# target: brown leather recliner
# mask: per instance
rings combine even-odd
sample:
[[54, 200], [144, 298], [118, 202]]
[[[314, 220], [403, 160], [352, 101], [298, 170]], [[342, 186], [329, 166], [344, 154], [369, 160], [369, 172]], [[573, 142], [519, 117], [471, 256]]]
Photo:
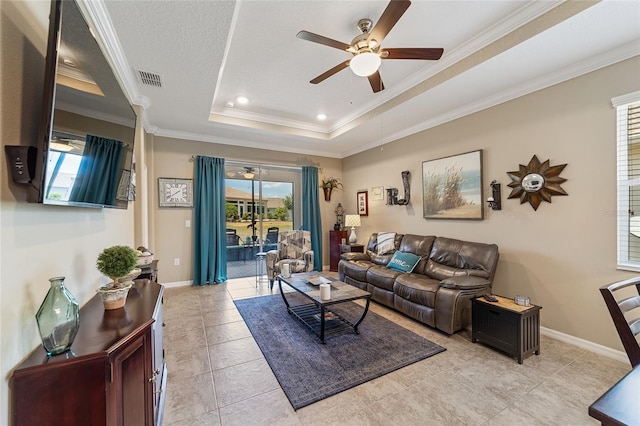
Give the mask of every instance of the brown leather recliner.
[[[423, 323], [451, 334], [465, 327], [470, 323], [471, 307], [470, 299], [490, 292], [499, 255], [497, 245], [464, 241], [443, 237], [395, 234], [394, 248], [386, 253], [379, 253], [377, 245], [377, 233], [373, 233], [369, 239], [365, 253], [343, 253], [338, 266], [340, 280], [371, 292], [373, 300], [395, 309]], [[420, 260], [411, 273], [400, 272], [386, 267], [396, 250], [420, 256]]]

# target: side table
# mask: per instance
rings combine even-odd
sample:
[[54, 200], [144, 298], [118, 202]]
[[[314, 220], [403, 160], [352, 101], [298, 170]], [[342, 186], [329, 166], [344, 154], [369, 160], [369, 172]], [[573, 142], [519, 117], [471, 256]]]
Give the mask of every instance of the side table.
[[258, 252], [256, 255], [256, 287], [257, 287], [264, 282], [266, 283], [268, 281], [265, 277], [266, 273], [266, 252]]
[[499, 302], [489, 302], [482, 297], [472, 298], [472, 343], [481, 342], [503, 351], [512, 356], [517, 356], [518, 362], [522, 365], [524, 356], [531, 353], [540, 354], [540, 322], [539, 318], [541, 307], [535, 305], [525, 306], [517, 305], [512, 299], [496, 296]]
[[364, 253], [364, 245], [360, 244], [341, 244], [340, 247], [340, 253], [356, 252], [363, 253]]

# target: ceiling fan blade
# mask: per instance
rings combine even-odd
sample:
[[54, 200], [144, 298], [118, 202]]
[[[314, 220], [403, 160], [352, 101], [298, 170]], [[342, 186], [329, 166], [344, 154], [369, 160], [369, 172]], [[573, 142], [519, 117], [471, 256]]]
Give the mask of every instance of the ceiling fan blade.
[[381, 50], [380, 55], [381, 59], [405, 59], [428, 60], [437, 60], [441, 58], [444, 50], [441, 48], [390, 48]]
[[296, 36], [298, 38], [317, 43], [342, 50], [346, 50], [352, 47], [348, 44], [319, 35], [303, 30], [298, 32]]
[[374, 93], [380, 92], [381, 91], [385, 88], [380, 75], [379, 71], [377, 71], [369, 76], [368, 75], [368, 79], [370, 83], [372, 89]]
[[321, 82], [335, 74], [340, 71], [348, 67], [349, 65], [350, 60], [348, 60], [342, 63], [341, 63], [327, 71], [315, 78], [310, 81], [310, 83], [315, 84], [317, 84]]
[[379, 46], [386, 36], [409, 7], [412, 2], [408, 0], [391, 0], [373, 29], [372, 29], [367, 41], [376, 40]]

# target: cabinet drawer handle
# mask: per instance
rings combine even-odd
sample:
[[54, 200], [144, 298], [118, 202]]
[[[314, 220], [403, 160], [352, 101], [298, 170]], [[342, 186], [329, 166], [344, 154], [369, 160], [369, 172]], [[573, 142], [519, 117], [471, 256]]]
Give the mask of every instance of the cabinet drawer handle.
[[492, 310], [488, 310], [489, 312], [495, 315], [500, 315], [501, 313], [497, 311]]

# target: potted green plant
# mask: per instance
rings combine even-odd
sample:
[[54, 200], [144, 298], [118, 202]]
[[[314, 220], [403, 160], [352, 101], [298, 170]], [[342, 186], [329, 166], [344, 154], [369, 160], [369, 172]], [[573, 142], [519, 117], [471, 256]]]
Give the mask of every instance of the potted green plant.
[[325, 201], [330, 201], [332, 189], [339, 189], [343, 187], [343, 185], [338, 178], [330, 177], [322, 180], [320, 187], [323, 188], [324, 193]]
[[[102, 273], [112, 279], [111, 283], [101, 287], [97, 291], [102, 297], [104, 306], [106, 310], [122, 308], [124, 306], [128, 292], [132, 285], [131, 279], [135, 278], [134, 270], [138, 262], [138, 254], [132, 247], [117, 245], [105, 249], [99, 254], [96, 264], [97, 269]], [[126, 276], [129, 280], [121, 280]]]

